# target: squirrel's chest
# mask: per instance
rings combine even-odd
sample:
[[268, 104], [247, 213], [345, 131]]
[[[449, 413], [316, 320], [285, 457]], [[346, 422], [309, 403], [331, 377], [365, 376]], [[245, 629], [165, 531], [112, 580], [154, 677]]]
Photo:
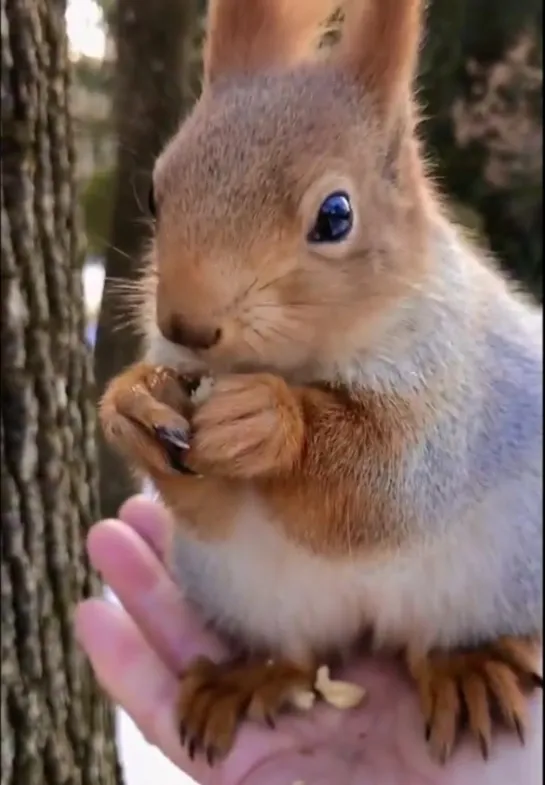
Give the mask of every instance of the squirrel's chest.
[[320, 648], [335, 640], [347, 640], [357, 634], [362, 622], [361, 608], [356, 607], [355, 576], [341, 576], [335, 567], [288, 542], [277, 527], [268, 520], [262, 506], [248, 499], [227, 541], [200, 541], [185, 533], [183, 523], [178, 528], [173, 541], [171, 568], [190, 600], [197, 604], [201, 612], [221, 630], [250, 645], [288, 652], [294, 656], [305, 653], [309, 647]]
[[[296, 657], [311, 651], [318, 652], [349, 647], [369, 625], [390, 643], [404, 644], [410, 624], [415, 622], [415, 606], [421, 612], [425, 610], [416, 595], [429, 597], [429, 586], [420, 575], [408, 575], [391, 559], [384, 568], [366, 567], [365, 561], [349, 559], [337, 561], [314, 555], [289, 542], [270, 518], [258, 500], [249, 497], [227, 541], [202, 542], [185, 533], [183, 522], [179, 526], [173, 541], [171, 569], [189, 598], [218, 629], [254, 646]], [[376, 629], [379, 618], [384, 629]], [[413, 591], [406, 593], [407, 582]]]

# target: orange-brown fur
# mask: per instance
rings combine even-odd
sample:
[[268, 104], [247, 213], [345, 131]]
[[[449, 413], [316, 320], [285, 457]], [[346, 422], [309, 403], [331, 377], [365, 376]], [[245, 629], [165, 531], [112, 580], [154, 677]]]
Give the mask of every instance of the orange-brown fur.
[[[397, 547], [408, 538], [400, 525], [402, 518], [397, 502], [377, 493], [364, 468], [368, 454], [373, 454], [373, 473], [396, 465], [408, 443], [425, 424], [425, 405], [382, 394], [347, 395], [346, 391], [312, 387], [289, 387], [281, 378], [268, 374], [243, 374], [224, 377], [217, 384], [213, 396], [192, 414], [192, 405], [183, 395], [175, 374], [143, 364], [130, 368], [130, 377], [120, 377], [111, 385], [102, 402], [101, 413], [107, 424], [106, 435], [116, 442], [116, 429], [133, 432], [130, 437], [125, 436], [128, 459], [138, 454], [163, 497], [167, 499], [175, 512], [189, 519], [199, 537], [227, 536], [235, 514], [241, 481], [252, 480], [277, 515], [276, 519], [285, 536], [319, 553], [342, 557], [349, 550]], [[158, 445], [152, 426], [184, 427], [184, 419], [171, 412], [182, 412], [190, 419], [193, 436], [185, 463], [202, 476], [179, 477]], [[140, 417], [141, 397], [133, 393], [148, 385], [156, 403]], [[117, 385], [131, 378], [129, 408], [124, 407]], [[352, 525], [365, 517], [370, 524], [363, 528]], [[127, 423], [127, 419], [140, 422], [140, 427]], [[119, 413], [115, 418], [110, 412], [116, 406]], [[147, 438], [142, 426], [148, 426]]]
[[[210, 0], [208, 14], [208, 30], [204, 52], [204, 77], [206, 86], [210, 87], [218, 77], [250, 75], [258, 68], [278, 66], [284, 67], [291, 62], [297, 62], [312, 53], [318, 38], [317, 21], [325, 22], [331, 11], [331, 0], [302, 0], [295, 5], [289, 0], [262, 0], [256, 3], [241, 3], [237, 0]], [[286, 27], [285, 18], [290, 17], [290, 25]]]
[[[482, 699], [488, 689], [523, 726], [521, 677], [539, 668], [525, 640], [540, 637], [539, 621], [532, 616], [527, 635], [520, 638], [518, 620], [479, 619], [479, 629], [459, 601], [466, 567], [476, 585], [481, 578], [470, 559], [451, 575], [453, 596], [439, 577], [446, 612], [439, 617], [417, 571], [421, 560], [451, 546], [453, 534], [430, 522], [419, 507], [417, 461], [428, 471], [436, 454], [463, 449], [467, 419], [482, 417], [482, 401], [490, 391], [481, 375], [480, 337], [497, 339], [490, 309], [500, 301], [500, 319], [525, 320], [503, 281], [460, 244], [454, 273], [434, 245], [448, 224], [423, 162], [415, 132], [417, 112], [411, 93], [420, 36], [421, 0], [347, 2], [344, 39], [328, 59], [312, 57], [311, 43], [334, 3], [214, 0], [209, 13], [202, 98], [156, 163], [153, 186], [158, 210], [144, 312], [149, 348], [147, 359], [114, 379], [101, 404], [101, 420], [108, 439], [150, 477], [173, 514], [185, 548], [198, 556], [209, 570], [194, 578], [204, 612], [215, 604], [213, 618], [251, 651], [267, 642], [290, 674], [290, 659], [301, 665], [317, 654], [289, 614], [299, 598], [273, 592], [270, 609], [272, 638], [258, 613], [252, 630], [237, 575], [230, 573], [224, 586], [213, 581], [228, 559], [248, 576], [248, 592], [256, 591], [254, 564], [237, 562], [231, 543], [248, 544], [248, 516], [255, 515], [256, 537], [267, 534], [280, 564], [299, 565], [310, 582], [333, 564], [343, 591], [361, 576], [378, 606], [393, 584], [401, 607], [409, 578], [409, 619], [398, 618], [384, 605], [383, 633], [405, 648], [430, 726], [432, 749], [442, 758], [452, 750], [462, 698], [468, 703], [471, 727], [488, 751], [490, 714]], [[191, 687], [203, 669], [200, 663], [183, 678], [182, 724], [191, 730], [191, 746], [213, 755], [225, 753], [233, 738], [234, 713], [265, 688], [275, 706], [285, 693], [286, 681], [267, 680], [265, 665], [208, 666], [209, 681], [200, 697]], [[351, 194], [355, 227], [345, 243], [312, 247], [304, 241], [324, 197], [339, 189]], [[155, 432], [156, 425], [187, 432], [190, 444], [185, 463], [203, 476], [177, 474]], [[209, 399], [194, 407], [178, 378], [182, 370], [213, 372], [217, 381]], [[188, 339], [222, 335], [211, 348], [186, 353], [159, 338], [176, 323]], [[436, 359], [451, 341], [458, 350], [436, 366], [418, 365], [421, 348], [434, 347]], [[340, 647], [352, 641], [313, 635], [317, 648]], [[433, 319], [436, 303], [449, 328], [435, 336]], [[382, 626], [362, 599], [362, 625]], [[428, 488], [430, 495], [452, 479], [439, 471]], [[337, 636], [336, 618], [350, 612], [339, 602], [338, 612], [326, 618]], [[246, 675], [258, 673], [259, 686], [248, 694]], [[241, 607], [222, 607], [224, 588]], [[309, 588], [292, 573], [284, 576], [287, 585]], [[429, 651], [435, 639], [448, 641], [448, 651]], [[461, 632], [445, 623], [456, 616], [449, 602], [456, 604]], [[220, 702], [226, 679], [239, 687]], [[478, 647], [469, 656], [457, 650], [468, 642]], [[436, 705], [430, 710], [429, 686], [433, 681]], [[465, 294], [456, 285], [472, 276]], [[491, 569], [483, 550], [483, 573]], [[403, 371], [407, 357], [417, 364]]]
[[407, 0], [401, 3], [397, 0], [381, 0], [380, 5], [376, 3], [366, 3], [364, 24], [358, 24], [358, 18], [361, 13], [361, 3], [353, 0], [348, 0], [347, 4], [346, 35], [344, 39], [347, 60], [386, 112], [399, 111], [400, 107], [406, 111], [406, 102], [408, 95], [400, 96], [398, 91], [410, 89], [416, 66], [421, 28], [421, 16], [422, 4], [421, 0]]
[[[392, 395], [362, 395], [348, 399], [345, 393], [308, 390], [298, 390], [304, 420], [306, 437], [294, 473], [264, 479], [259, 485], [279, 521], [291, 521], [284, 535], [309, 549], [336, 557], [346, 555], [347, 551], [384, 552], [407, 541], [409, 535], [404, 529], [398, 500], [377, 493], [365, 469], [370, 453], [373, 457], [372, 472], [388, 471], [388, 467], [397, 465], [408, 443], [415, 437], [424, 415], [411, 409], [407, 402]], [[369, 523], [364, 527], [357, 526], [355, 522], [364, 519]]]

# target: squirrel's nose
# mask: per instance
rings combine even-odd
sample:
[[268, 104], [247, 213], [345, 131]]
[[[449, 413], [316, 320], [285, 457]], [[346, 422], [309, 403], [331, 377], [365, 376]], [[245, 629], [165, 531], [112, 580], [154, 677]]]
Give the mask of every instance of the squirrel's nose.
[[183, 347], [195, 350], [203, 350], [210, 349], [218, 343], [221, 337], [221, 329], [195, 327], [188, 324], [178, 316], [174, 316], [165, 321], [159, 322], [159, 329], [166, 339]]

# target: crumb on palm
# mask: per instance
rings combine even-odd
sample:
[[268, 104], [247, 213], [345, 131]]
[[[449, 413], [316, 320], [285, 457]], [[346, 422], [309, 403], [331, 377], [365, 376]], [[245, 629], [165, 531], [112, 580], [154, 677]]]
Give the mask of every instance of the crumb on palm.
[[193, 404], [199, 405], [208, 399], [213, 388], [214, 382], [213, 378], [209, 376], [202, 376], [196, 388], [192, 390], [190, 397]]
[[357, 684], [345, 681], [331, 679], [328, 665], [324, 665], [318, 668], [315, 684], [315, 689], [324, 699], [327, 703], [336, 708], [343, 710], [354, 708], [360, 705], [366, 694], [366, 690]]
[[307, 690], [299, 690], [293, 693], [291, 700], [292, 705], [299, 710], [306, 711], [310, 710], [315, 702], [316, 694], [320, 695], [326, 703], [340, 710], [347, 710], [359, 706], [366, 695], [366, 690], [359, 685], [345, 681], [331, 679], [328, 665], [324, 665], [318, 668], [314, 685], [314, 692]]

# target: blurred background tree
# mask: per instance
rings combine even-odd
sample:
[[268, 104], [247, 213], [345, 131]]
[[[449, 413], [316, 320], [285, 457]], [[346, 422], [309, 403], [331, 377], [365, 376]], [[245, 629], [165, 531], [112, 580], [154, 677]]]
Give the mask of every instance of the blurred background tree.
[[58, 0], [1, 0], [2, 73], [1, 330], [1, 602], [2, 608], [1, 773], [2, 785], [112, 785], [122, 782], [116, 758], [113, 710], [98, 688], [74, 640], [72, 621], [76, 602], [100, 590], [99, 581], [91, 571], [84, 551], [85, 534], [98, 513], [98, 495], [91, 357], [84, 340], [84, 308], [81, 277], [81, 253], [78, 244], [72, 129], [68, 103], [68, 64], [63, 3]]
[[[112, 100], [116, 155], [113, 173], [99, 172], [85, 192], [87, 211], [93, 206], [102, 223], [88, 232], [96, 241], [103, 230], [108, 239], [105, 249], [105, 284], [96, 337], [95, 366], [98, 394], [102, 392], [108, 380], [134, 359], [138, 350], [138, 338], [127, 305], [131, 300], [129, 283], [137, 280], [141, 267], [139, 263], [150, 229], [147, 209], [153, 164], [163, 145], [174, 132], [194, 98], [190, 78], [197, 15], [194, 0], [118, 0], [106, 7], [106, 20], [116, 53]], [[121, 503], [135, 490], [132, 478], [100, 435], [99, 440], [101, 509], [105, 516], [115, 515]], [[119, 281], [125, 282], [120, 290]]]
[[542, 170], [543, 166], [542, 109], [543, 64], [542, 59], [542, 0], [432, 0], [428, 14], [428, 30], [423, 51], [420, 85], [425, 118], [423, 129], [435, 170], [445, 191], [461, 209], [461, 214], [475, 226], [506, 271], [532, 291], [538, 298], [542, 299]]

